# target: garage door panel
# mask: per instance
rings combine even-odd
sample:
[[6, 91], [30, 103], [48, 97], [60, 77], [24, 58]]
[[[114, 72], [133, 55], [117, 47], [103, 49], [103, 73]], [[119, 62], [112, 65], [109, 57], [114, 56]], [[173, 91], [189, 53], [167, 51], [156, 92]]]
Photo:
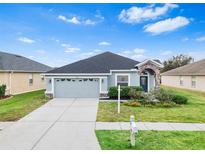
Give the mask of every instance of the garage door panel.
[[55, 79], [55, 97], [60, 98], [72, 98], [70, 97], [79, 98], [95, 98], [99, 97], [99, 80], [97, 79]]

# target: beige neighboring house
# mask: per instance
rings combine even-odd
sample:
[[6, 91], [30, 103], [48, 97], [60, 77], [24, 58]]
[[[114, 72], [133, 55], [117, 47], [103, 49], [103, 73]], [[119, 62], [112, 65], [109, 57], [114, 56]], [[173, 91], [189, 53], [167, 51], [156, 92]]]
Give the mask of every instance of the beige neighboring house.
[[161, 74], [161, 81], [162, 85], [164, 85], [181, 88], [194, 90], [201, 91], [205, 91], [205, 59], [180, 67], [166, 72], [165, 72]]
[[41, 74], [50, 70], [52, 68], [48, 66], [37, 62], [22, 56], [9, 53], [1, 52], [0, 53], [0, 85], [5, 84], [7, 85], [6, 94], [8, 94], [12, 95], [43, 89], [45, 89], [45, 82], [43, 77]]

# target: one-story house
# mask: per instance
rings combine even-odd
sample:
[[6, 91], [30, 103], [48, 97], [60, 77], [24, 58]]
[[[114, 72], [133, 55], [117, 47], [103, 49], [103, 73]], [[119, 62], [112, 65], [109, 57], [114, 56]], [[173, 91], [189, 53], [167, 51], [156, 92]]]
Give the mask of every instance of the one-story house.
[[46, 72], [52, 69], [52, 68], [46, 65], [37, 62], [22, 56], [9, 53], [1, 52], [0, 53], [0, 85], [5, 84], [7, 88], [6, 90], [6, 94], [11, 95], [12, 95], [33, 91], [43, 89], [45, 89], [45, 83], [44, 78], [41, 74]]
[[162, 68], [162, 64], [158, 61], [152, 60], [146, 60], [141, 63], [132, 59], [127, 58], [120, 55], [109, 52], [105, 52], [83, 60], [78, 61], [62, 67], [49, 71], [44, 74], [46, 79], [46, 94], [52, 97], [60, 98], [75, 97], [102, 97], [107, 95], [109, 87], [120, 85], [123, 86], [142, 86], [145, 91], [149, 91], [160, 85], [160, 68]]
[[164, 85], [181, 88], [200, 91], [205, 91], [205, 59], [189, 64], [185, 65], [181, 67], [168, 71], [161, 74], [161, 79], [162, 85]]

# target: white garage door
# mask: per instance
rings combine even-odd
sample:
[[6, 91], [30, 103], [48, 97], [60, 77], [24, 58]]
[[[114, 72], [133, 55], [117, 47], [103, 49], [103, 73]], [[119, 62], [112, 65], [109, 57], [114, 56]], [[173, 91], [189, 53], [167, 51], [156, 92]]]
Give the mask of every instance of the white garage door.
[[98, 98], [99, 96], [99, 79], [85, 78], [87, 79], [55, 79], [55, 96], [53, 97], [60, 98]]

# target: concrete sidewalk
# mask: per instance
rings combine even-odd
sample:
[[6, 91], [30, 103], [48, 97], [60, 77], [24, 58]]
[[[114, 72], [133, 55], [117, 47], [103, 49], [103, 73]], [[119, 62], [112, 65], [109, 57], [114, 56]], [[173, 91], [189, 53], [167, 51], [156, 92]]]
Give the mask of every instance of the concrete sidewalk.
[[[137, 128], [140, 130], [159, 130], [176, 131], [205, 131], [205, 123], [175, 123], [157, 122], [136, 122]], [[96, 122], [96, 126], [95, 129], [98, 130], [129, 130], [130, 128], [130, 123], [128, 122]]]

